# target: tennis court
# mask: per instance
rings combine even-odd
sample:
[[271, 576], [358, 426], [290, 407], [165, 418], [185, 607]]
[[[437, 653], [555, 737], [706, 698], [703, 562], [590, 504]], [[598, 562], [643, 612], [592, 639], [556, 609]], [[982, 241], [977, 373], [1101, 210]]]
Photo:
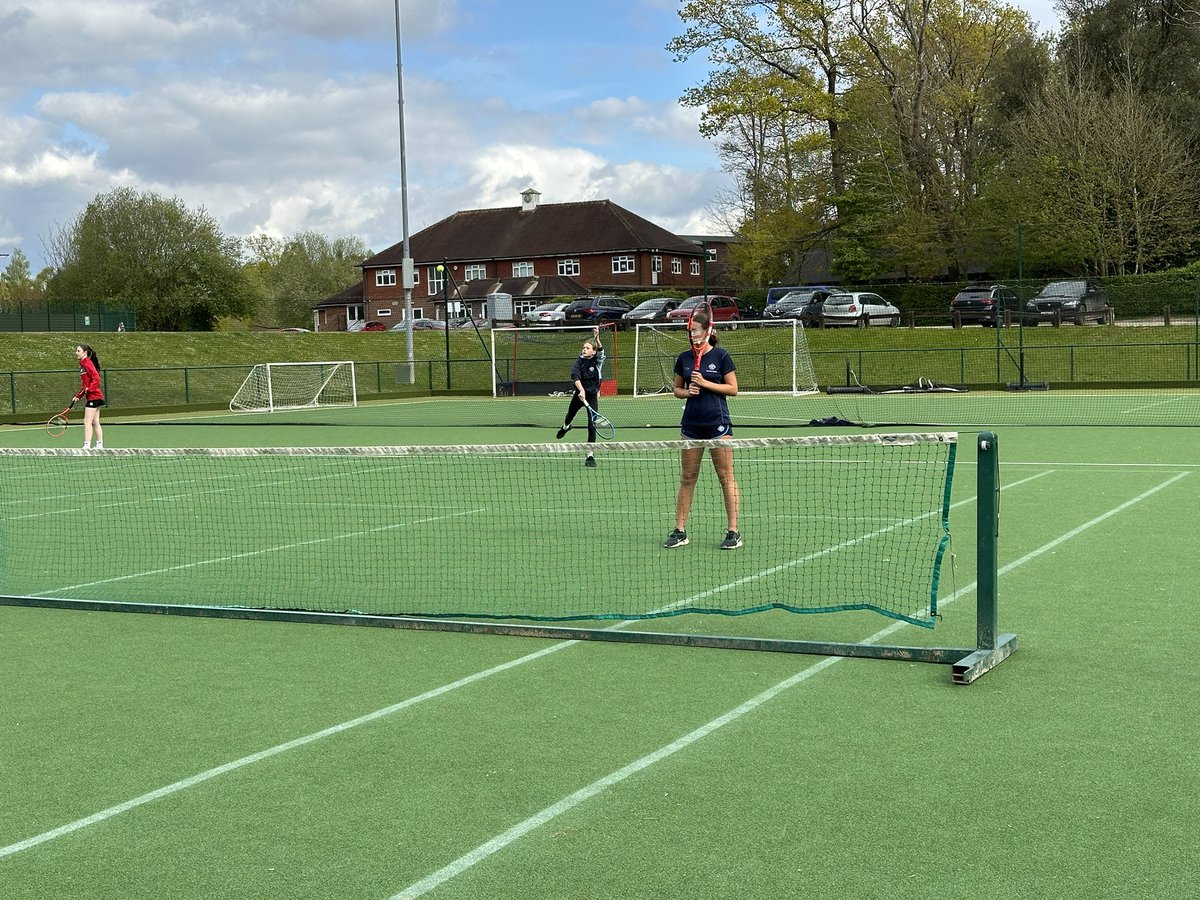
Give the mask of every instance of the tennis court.
[[[1190, 647], [1200, 614], [1194, 600], [1200, 471], [1191, 428], [1001, 428], [1000, 625], [1020, 634], [1021, 651], [969, 688], [953, 686], [944, 668], [917, 663], [710, 649], [0, 606], [6, 677], [3, 737], [6, 802], [0, 806], [0, 884], [4, 897], [618, 898], [967, 896], [994, 890], [1030, 897], [1184, 896], [1197, 893], [1200, 733], [1192, 712], [1200, 665]], [[670, 596], [687, 563], [634, 555], [625, 532], [666, 534], [670, 513], [634, 492], [619, 499], [620, 516], [590, 510], [588, 477], [613, 469], [584, 470], [578, 432], [564, 440], [578, 490], [554, 498], [545, 518], [583, 514], [594, 538], [582, 549], [543, 533], [499, 548], [536, 593], [540, 573], [565, 565], [575, 581], [603, 600], [615, 584]], [[931, 630], [866, 611], [797, 615], [776, 610], [747, 616], [753, 633], [916, 646], [974, 642], [975, 434], [961, 433], [950, 505], [951, 547], [941, 571], [939, 621]], [[478, 424], [433, 427], [252, 425], [221, 427], [195, 423], [106, 425], [108, 447], [368, 446], [480, 442]], [[70, 540], [47, 550], [39, 584], [60, 591], [115, 563], [104, 554], [104, 530], [123, 507], [95, 505], [99, 545]], [[61, 469], [36, 491], [46, 513], [96, 487], [109, 505], [136, 500], [142, 478], [132, 468], [123, 485], [111, 468], [95, 483]], [[425, 550], [450, 581], [485, 596], [497, 582], [465, 528], [459, 543]], [[763, 533], [747, 519], [744, 565], [769, 566], [800, 534]], [[369, 503], [394, 474], [378, 468], [352, 484], [307, 495]], [[186, 525], [187, 512], [210, 501], [177, 484], [155, 529]], [[335, 558], [347, 583], [366, 565], [345, 550], [295, 558], [292, 569]], [[497, 503], [468, 472], [447, 482], [457, 502]], [[244, 554], [275, 554], [268, 526], [237, 532]], [[722, 633], [727, 618], [685, 614], [663, 627]], [[5, 428], [3, 446], [50, 447], [42, 429]], [[487, 443], [530, 441], [536, 425], [487, 428]], [[719, 524], [719, 493], [698, 494], [692, 521]], [[338, 534], [348, 526], [314, 505], [308, 512]], [[697, 565], [698, 592], [713, 586], [721, 573]], [[5, 508], [8, 529], [36, 510]], [[893, 589], [888, 575], [874, 585], [882, 599]]]

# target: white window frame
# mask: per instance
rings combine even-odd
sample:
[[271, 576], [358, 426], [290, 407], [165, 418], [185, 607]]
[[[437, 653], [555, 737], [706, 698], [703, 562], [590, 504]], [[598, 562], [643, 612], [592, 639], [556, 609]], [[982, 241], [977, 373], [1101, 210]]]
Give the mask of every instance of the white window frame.
[[394, 287], [397, 283], [396, 271], [393, 269], [381, 269], [376, 271], [376, 287]]
[[428, 286], [427, 291], [428, 295], [432, 297], [439, 296], [443, 291], [445, 283], [446, 275], [445, 271], [439, 273], [436, 266], [428, 266]]
[[675, 256], [672, 260], [672, 274], [678, 275], [682, 274], [682, 260]]
[[558, 275], [566, 277], [578, 276], [581, 270], [580, 265], [580, 260], [577, 258], [558, 259], [557, 265]]
[[698, 276], [701, 275], [701, 261], [697, 259], [691, 259], [690, 274], [694, 276]]
[[512, 263], [512, 269], [513, 277], [535, 277], [534, 265], [532, 261], [521, 261]]
[[659, 255], [651, 255], [651, 271], [655, 273], [662, 273], [662, 257]]
[[612, 274], [619, 274], [632, 273], [636, 271], [635, 263], [636, 263], [635, 257], [631, 255], [615, 255], [611, 257], [612, 265]]
[[379, 318], [389, 317], [392, 316], [392, 309], [388, 307], [382, 307], [376, 310], [376, 317]]
[[482, 264], [473, 264], [464, 266], [464, 280], [471, 280], [484, 279], [487, 277], [486, 272], [486, 265]]

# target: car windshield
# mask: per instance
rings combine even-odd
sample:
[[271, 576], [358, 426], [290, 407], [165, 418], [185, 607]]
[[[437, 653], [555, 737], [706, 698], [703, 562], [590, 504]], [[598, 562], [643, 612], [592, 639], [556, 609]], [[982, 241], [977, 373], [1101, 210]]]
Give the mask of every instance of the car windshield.
[[1082, 281], [1060, 281], [1051, 283], [1041, 290], [1041, 295], [1046, 296], [1075, 296], [1085, 293], [1086, 283]]
[[553, 303], [538, 305], [533, 311], [536, 312], [551, 312], [556, 311], [560, 308], [561, 304]]
[[704, 304], [705, 302], [705, 298], [699, 297], [693, 297], [695, 298], [690, 298], [682, 303], [678, 308], [681, 309], [691, 309]]
[[669, 302], [665, 300], [657, 300], [651, 299], [642, 302], [634, 309], [638, 311], [652, 311], [661, 309]]

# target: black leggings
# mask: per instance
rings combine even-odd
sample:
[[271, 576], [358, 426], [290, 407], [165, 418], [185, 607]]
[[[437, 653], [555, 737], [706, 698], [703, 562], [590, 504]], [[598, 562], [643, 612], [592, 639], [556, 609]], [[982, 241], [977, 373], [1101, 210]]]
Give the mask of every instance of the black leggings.
[[[564, 425], [570, 425], [576, 415], [583, 407], [583, 403], [579, 398], [578, 393], [574, 391], [564, 420]], [[588, 432], [587, 442], [596, 443], [596, 432], [595, 425], [589, 413], [587, 426]], [[598, 396], [596, 392], [585, 391], [588, 404], [592, 409], [598, 411]]]

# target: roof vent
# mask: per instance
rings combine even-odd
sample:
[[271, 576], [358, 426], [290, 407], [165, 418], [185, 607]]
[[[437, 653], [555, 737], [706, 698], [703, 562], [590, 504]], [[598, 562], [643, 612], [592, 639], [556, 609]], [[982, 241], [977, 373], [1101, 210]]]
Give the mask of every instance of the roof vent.
[[521, 196], [522, 204], [521, 208], [523, 212], [530, 212], [536, 209], [539, 201], [540, 193], [531, 187], [521, 192]]

